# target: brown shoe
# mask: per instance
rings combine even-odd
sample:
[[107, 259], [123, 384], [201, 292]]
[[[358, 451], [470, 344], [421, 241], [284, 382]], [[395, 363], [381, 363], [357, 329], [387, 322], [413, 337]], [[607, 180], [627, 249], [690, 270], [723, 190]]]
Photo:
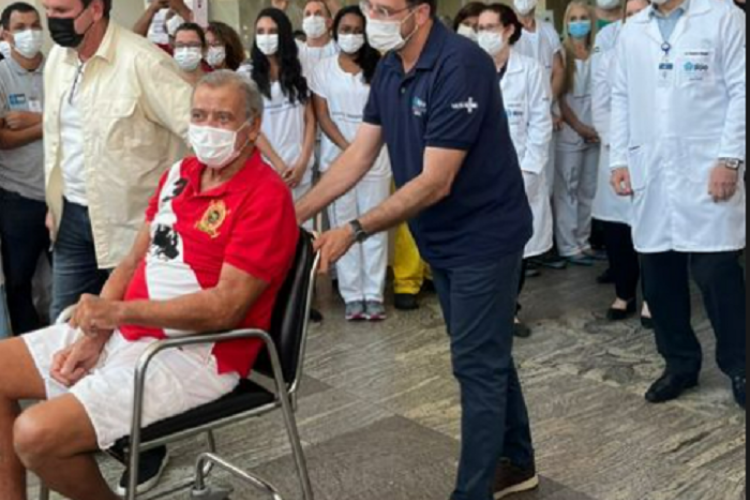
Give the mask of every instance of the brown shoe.
[[512, 495], [537, 489], [540, 483], [536, 470], [534, 466], [528, 469], [523, 469], [516, 466], [507, 460], [503, 460], [497, 469], [495, 477], [494, 490], [494, 500], [499, 500], [504, 499]]

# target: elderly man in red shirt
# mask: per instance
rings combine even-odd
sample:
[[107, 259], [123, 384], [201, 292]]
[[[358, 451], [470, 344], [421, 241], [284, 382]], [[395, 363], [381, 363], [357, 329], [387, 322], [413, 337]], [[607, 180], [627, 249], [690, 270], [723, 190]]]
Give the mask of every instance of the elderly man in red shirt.
[[[50, 488], [73, 500], [117, 500], [98, 469], [92, 452], [109, 447], [129, 433], [131, 410], [125, 402], [133, 400], [135, 366], [139, 357], [156, 339], [239, 328], [269, 328], [276, 297], [292, 264], [299, 235], [290, 193], [278, 175], [264, 163], [254, 144], [260, 132], [263, 103], [255, 85], [232, 72], [220, 71], [205, 77], [197, 87], [193, 101], [190, 141], [197, 156], [180, 162], [166, 173], [146, 213], [146, 222], [128, 258], [114, 272], [100, 297], [83, 296], [69, 325], [57, 326], [0, 343], [0, 484], [1, 500], [26, 500], [26, 469], [34, 471]], [[253, 339], [165, 352], [156, 358], [148, 376], [144, 414], [145, 426], [211, 402], [231, 392], [250, 370], [262, 345]], [[24, 399], [47, 400], [21, 413], [18, 401]]]

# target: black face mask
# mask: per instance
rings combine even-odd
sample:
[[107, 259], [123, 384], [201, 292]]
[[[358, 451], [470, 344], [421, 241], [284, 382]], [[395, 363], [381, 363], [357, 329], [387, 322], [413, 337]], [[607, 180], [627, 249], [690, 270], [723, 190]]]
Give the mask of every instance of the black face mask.
[[48, 24], [51, 37], [56, 44], [66, 48], [76, 48], [80, 46], [93, 23], [89, 27], [83, 34], [76, 33], [75, 23], [85, 11], [85, 8], [79, 15], [74, 18], [48, 18]]

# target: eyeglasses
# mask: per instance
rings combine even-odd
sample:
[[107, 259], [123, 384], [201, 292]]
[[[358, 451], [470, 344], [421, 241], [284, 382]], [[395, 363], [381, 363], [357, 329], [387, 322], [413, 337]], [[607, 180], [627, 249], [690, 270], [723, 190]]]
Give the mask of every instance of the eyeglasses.
[[382, 6], [374, 6], [370, 0], [360, 0], [360, 8], [362, 12], [370, 17], [380, 20], [388, 20], [404, 12], [411, 10], [413, 8], [408, 6], [405, 8], [399, 10], [395, 10]]

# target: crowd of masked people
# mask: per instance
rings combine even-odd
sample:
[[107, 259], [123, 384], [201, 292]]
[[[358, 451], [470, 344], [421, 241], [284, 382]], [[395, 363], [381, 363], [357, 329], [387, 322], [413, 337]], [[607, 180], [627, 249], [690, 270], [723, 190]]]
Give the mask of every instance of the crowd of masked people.
[[[569, 1], [562, 20], [562, 33], [540, 17], [537, 0], [515, 0], [513, 7], [497, 3], [470, 3], [445, 24], [478, 46], [494, 61], [510, 128], [534, 218], [534, 234], [526, 249], [521, 291], [527, 278], [606, 260], [608, 268], [597, 280], [612, 287], [613, 302], [605, 316], [612, 322], [638, 317], [654, 334], [668, 368], [646, 397], [654, 403], [674, 399], [697, 385], [702, 363], [701, 348], [691, 325], [690, 276], [696, 280], [716, 334], [719, 365], [730, 379], [739, 405], [745, 405], [745, 283], [739, 257], [745, 246], [746, 69], [744, 0], [625, 0]], [[252, 143], [297, 201], [302, 199], [356, 137], [380, 59], [388, 50], [394, 24], [370, 19], [370, 11], [379, 9], [378, 19], [396, 11], [374, 0], [346, 8], [332, 0], [307, 0], [303, 7], [277, 0], [258, 14], [249, 48], [232, 26], [218, 21], [200, 27], [183, 0], [153, 0], [134, 27], [121, 27], [108, 20], [112, 0], [59, 0], [44, 13], [21, 1], [3, 10], [0, 79], [0, 339], [41, 329], [83, 298], [104, 294], [116, 268], [128, 258], [155, 189], [164, 187], [164, 171], [203, 140], [216, 155], [237, 136], [194, 131], [193, 93], [208, 75], [230, 71], [253, 82], [263, 99], [262, 125]], [[387, 315], [385, 299], [388, 268], [392, 268], [396, 309], [418, 310], [420, 292], [431, 285], [430, 269], [421, 258], [407, 224], [357, 245], [338, 262], [332, 275], [348, 321], [384, 321]], [[318, 219], [300, 222], [309, 230], [341, 226], [380, 206], [394, 191], [389, 154], [385, 147], [372, 170]], [[185, 251], [169, 234], [154, 234], [163, 253]], [[215, 220], [228, 216], [226, 209], [214, 205], [201, 227], [210, 234]], [[151, 488], [164, 463], [163, 455], [142, 482], [143, 489]], [[515, 335], [526, 338], [532, 335], [519, 306]], [[47, 29], [56, 46], [48, 55], [42, 52]], [[636, 27], [656, 20], [647, 36]], [[646, 38], [658, 38], [657, 50]], [[176, 183], [175, 198], [185, 188]]]

